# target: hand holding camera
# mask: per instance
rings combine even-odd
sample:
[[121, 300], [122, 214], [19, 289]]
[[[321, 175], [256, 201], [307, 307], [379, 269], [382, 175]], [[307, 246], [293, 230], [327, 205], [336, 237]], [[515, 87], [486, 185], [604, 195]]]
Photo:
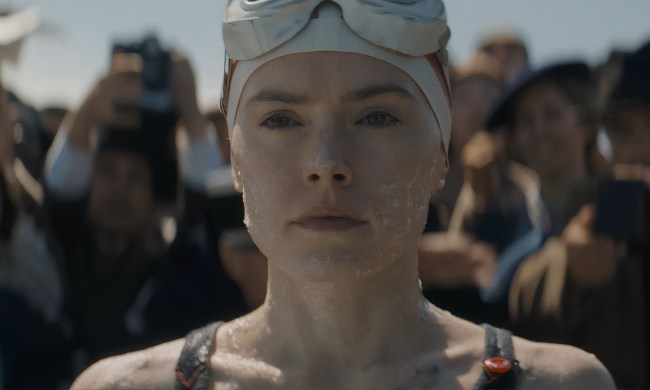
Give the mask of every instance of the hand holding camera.
[[587, 203], [571, 220], [563, 232], [562, 237], [566, 245], [568, 266], [569, 273], [574, 281], [579, 285], [586, 288], [597, 288], [609, 282], [613, 277], [620, 261], [626, 254], [626, 247], [625, 243], [606, 236], [598, 235], [594, 232], [594, 228], [596, 217], [596, 205]]
[[140, 42], [129, 44], [115, 44], [113, 48], [113, 55], [126, 54], [136, 54], [141, 63], [141, 89], [138, 99], [138, 106], [145, 122], [150, 119], [154, 126], [171, 128], [175, 126], [177, 119], [182, 120], [190, 138], [206, 136], [208, 120], [202, 115], [198, 106], [195, 77], [188, 60], [178, 52], [165, 50], [155, 36], [147, 36]]
[[78, 148], [90, 150], [93, 129], [102, 126], [125, 129], [144, 129], [159, 133], [159, 138], [168, 139], [175, 129], [178, 118], [183, 121], [190, 138], [205, 137], [208, 131], [207, 120], [201, 113], [198, 106], [194, 76], [188, 60], [179, 54], [163, 50], [154, 38], [148, 37], [142, 41], [132, 44], [115, 44], [111, 53], [111, 64], [109, 72], [96, 83], [73, 118], [68, 118], [67, 125], [70, 142]]
[[566, 244], [569, 271], [574, 281], [583, 287], [598, 288], [612, 279], [620, 261], [639, 244], [647, 245], [650, 238], [650, 198], [648, 189], [650, 188], [650, 167], [639, 165], [626, 165], [616, 164], [613, 170], [614, 178], [600, 183], [596, 204], [586, 204], [566, 227], [562, 236]]
[[109, 72], [96, 83], [81, 105], [76, 114], [65, 119], [64, 126], [67, 130], [70, 142], [79, 149], [91, 150], [92, 134], [93, 130], [100, 125], [111, 125], [116, 127], [131, 128], [140, 126], [140, 112], [136, 109], [141, 91], [141, 64], [137, 56], [130, 54], [120, 54], [113, 56]]

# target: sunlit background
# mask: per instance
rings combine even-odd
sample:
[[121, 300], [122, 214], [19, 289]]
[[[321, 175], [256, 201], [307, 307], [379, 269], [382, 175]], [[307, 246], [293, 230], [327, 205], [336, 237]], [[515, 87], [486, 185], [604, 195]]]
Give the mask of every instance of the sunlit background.
[[[216, 106], [220, 91], [223, 57], [219, 23], [225, 0], [109, 0], [28, 0], [0, 1], [0, 7], [18, 9], [36, 8], [44, 26], [40, 31], [25, 40], [18, 61], [14, 64], [3, 59], [1, 72], [3, 83], [13, 90], [25, 101], [39, 108], [51, 104], [62, 104], [74, 109], [94, 82], [107, 68], [111, 43], [116, 39], [125, 40], [139, 38], [146, 32], [157, 32], [166, 44], [182, 51], [190, 58], [197, 74], [201, 106], [206, 109]], [[644, 40], [650, 39], [650, 0], [448, 0], [446, 4], [452, 35], [450, 50], [452, 62], [459, 63], [466, 59], [485, 33], [499, 26], [504, 26], [520, 33], [527, 43], [533, 65], [539, 65], [562, 58], [581, 58], [594, 65], [606, 58], [612, 48], [634, 49]]]

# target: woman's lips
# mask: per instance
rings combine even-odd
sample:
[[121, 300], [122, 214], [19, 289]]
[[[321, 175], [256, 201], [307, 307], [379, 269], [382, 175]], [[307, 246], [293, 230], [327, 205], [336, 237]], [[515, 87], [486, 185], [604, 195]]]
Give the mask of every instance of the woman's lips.
[[345, 217], [326, 216], [324, 217], [310, 217], [296, 222], [297, 225], [305, 229], [321, 231], [342, 231], [355, 228], [365, 223], [365, 222]]
[[297, 219], [294, 223], [300, 227], [306, 229], [320, 231], [341, 231], [355, 228], [366, 223], [366, 221], [361, 220], [345, 210], [335, 209], [331, 209], [317, 209]]

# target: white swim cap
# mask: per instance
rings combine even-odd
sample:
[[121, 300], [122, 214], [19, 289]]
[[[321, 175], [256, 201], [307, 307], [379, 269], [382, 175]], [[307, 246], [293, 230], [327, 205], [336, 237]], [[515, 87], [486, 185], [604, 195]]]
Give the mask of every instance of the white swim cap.
[[357, 53], [370, 56], [394, 65], [410, 76], [423, 92], [434, 112], [440, 128], [444, 147], [448, 149], [451, 127], [451, 109], [449, 97], [446, 44], [450, 36], [446, 21], [444, 6], [440, 0], [333, 0], [324, 2], [320, 0], [229, 0], [224, 16], [223, 33], [227, 57], [222, 98], [222, 107], [227, 119], [229, 131], [232, 132], [242, 90], [251, 74], [264, 64], [279, 57], [295, 53], [328, 51]]

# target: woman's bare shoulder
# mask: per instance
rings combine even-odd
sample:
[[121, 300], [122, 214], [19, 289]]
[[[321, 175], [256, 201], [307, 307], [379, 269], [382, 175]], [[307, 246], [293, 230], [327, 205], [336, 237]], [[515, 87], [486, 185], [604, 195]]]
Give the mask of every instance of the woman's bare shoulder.
[[184, 344], [184, 339], [179, 339], [146, 349], [104, 359], [92, 365], [79, 376], [72, 385], [72, 389], [131, 389], [135, 388], [142, 389], [166, 389], [173, 388], [175, 381], [175, 367]]
[[560, 389], [615, 389], [615, 385], [611, 376], [605, 367], [594, 355], [572, 346], [556, 344], [534, 342], [520, 338], [514, 337], [514, 348], [522, 369], [522, 375], [520, 389], [543, 389], [547, 388]]

